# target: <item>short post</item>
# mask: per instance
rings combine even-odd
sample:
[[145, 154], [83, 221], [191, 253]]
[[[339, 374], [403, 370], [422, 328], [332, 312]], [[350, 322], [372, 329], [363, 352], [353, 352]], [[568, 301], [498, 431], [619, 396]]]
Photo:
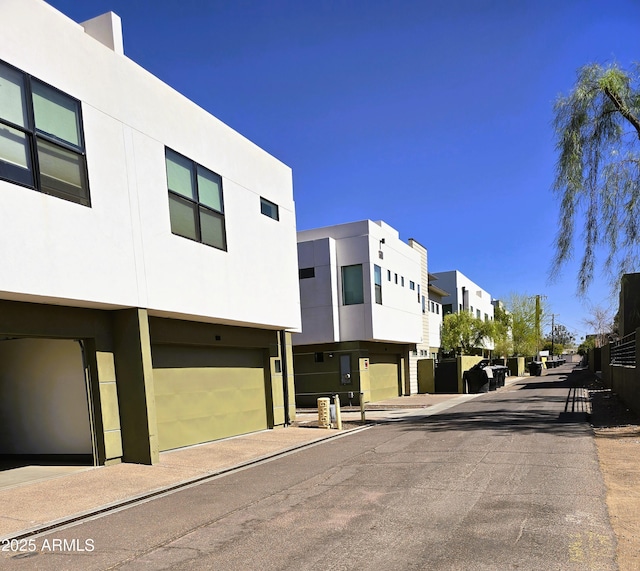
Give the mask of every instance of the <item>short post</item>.
[[366, 422], [365, 415], [365, 410], [364, 393], [360, 391], [360, 406], [361, 418], [361, 422]]
[[317, 398], [318, 414], [318, 423], [320, 428], [325, 428], [329, 429], [331, 427], [330, 410], [329, 404], [331, 399], [325, 397], [323, 398]]
[[336, 426], [338, 430], [342, 430], [341, 414], [340, 407], [340, 398], [338, 394], [334, 394], [334, 401], [336, 420]]

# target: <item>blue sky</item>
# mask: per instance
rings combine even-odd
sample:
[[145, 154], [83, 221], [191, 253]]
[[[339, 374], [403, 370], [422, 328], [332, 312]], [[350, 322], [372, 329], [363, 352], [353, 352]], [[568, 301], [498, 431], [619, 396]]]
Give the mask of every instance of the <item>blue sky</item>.
[[[635, 0], [462, 0], [328, 1], [270, 0], [50, 0], [50, 4], [77, 22], [111, 10], [122, 17], [126, 55], [292, 168], [299, 230], [362, 219], [383, 220], [399, 230], [402, 239], [414, 238], [428, 248], [430, 272], [457, 269], [501, 300], [513, 293], [546, 295], [548, 307], [578, 338], [588, 332], [582, 321], [589, 313], [584, 302], [576, 298], [576, 263], [566, 267], [559, 282], [549, 285], [548, 276], [558, 218], [558, 203], [551, 190], [556, 159], [551, 125], [554, 99], [572, 87], [577, 69], [585, 63], [618, 61], [623, 67], [640, 60], [640, 3]], [[585, 302], [617, 308], [605, 278], [598, 274]]]

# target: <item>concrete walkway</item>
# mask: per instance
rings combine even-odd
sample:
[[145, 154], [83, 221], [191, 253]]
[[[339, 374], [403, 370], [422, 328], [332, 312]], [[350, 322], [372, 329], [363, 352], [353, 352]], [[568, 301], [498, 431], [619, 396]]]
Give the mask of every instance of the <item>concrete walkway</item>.
[[[305, 427], [305, 423], [317, 420], [317, 412], [302, 412], [297, 415], [296, 426], [260, 432], [210, 443], [160, 453], [160, 464], [152, 466], [125, 463], [107, 467], [30, 467], [0, 472], [0, 539], [25, 537], [88, 517], [115, 509], [212, 478], [333, 438], [345, 436], [354, 431], [366, 429], [366, 425], [342, 431]], [[393, 422], [418, 416], [432, 415], [474, 398], [480, 395], [437, 394], [401, 397], [378, 402], [365, 414], [368, 422]], [[342, 412], [343, 422], [360, 422], [360, 409]], [[523, 379], [518, 377], [507, 378], [507, 386]]]

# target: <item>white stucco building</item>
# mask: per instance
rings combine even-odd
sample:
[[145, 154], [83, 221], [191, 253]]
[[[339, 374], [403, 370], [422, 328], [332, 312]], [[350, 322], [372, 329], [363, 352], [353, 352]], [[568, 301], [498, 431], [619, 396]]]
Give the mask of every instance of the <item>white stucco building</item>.
[[[491, 294], [479, 286], [462, 273], [456, 270], [441, 272], [434, 272], [433, 276], [437, 279], [437, 287], [449, 293], [449, 295], [441, 297], [443, 315], [467, 311], [477, 318], [486, 321], [493, 320], [494, 312]], [[488, 340], [484, 348], [489, 350], [493, 349], [493, 342]]]
[[428, 300], [426, 310], [428, 314], [429, 326], [429, 335], [430, 357], [436, 359], [441, 348], [441, 332], [444, 314], [442, 305], [443, 299], [449, 296], [448, 292], [439, 287], [438, 278], [433, 274], [429, 274]]
[[[286, 331], [301, 329], [295, 219], [291, 169], [124, 56], [120, 18], [111, 12], [79, 25], [40, 0], [4, 0], [0, 5], [0, 258], [4, 271], [0, 273], [0, 355], [26, 354], [53, 360], [67, 351], [70, 360], [55, 364], [80, 380], [69, 383], [48, 379], [44, 365], [39, 372], [0, 359], [0, 454], [89, 454], [98, 463], [124, 460], [155, 462], [158, 451], [282, 424], [294, 400], [287, 405]], [[43, 393], [56, 393], [87, 405], [79, 413], [48, 407]], [[53, 427], [67, 433], [82, 432], [84, 444], [71, 449], [48, 441]], [[41, 427], [27, 437], [18, 427], [19, 422]], [[14, 382], [22, 376], [32, 378], [21, 395]], [[66, 351], [49, 351], [54, 342], [66, 341]], [[30, 401], [36, 403], [16, 412], [15, 405]], [[83, 359], [90, 373], [83, 375]], [[69, 424], [67, 416], [79, 416]]]
[[302, 317], [302, 332], [293, 337], [298, 401], [313, 400], [312, 392], [365, 392], [366, 400], [376, 400], [411, 393], [410, 382], [409, 357], [423, 338], [421, 292], [422, 285], [421, 253], [399, 239], [398, 232], [383, 222], [367, 220], [298, 232], [298, 255]]

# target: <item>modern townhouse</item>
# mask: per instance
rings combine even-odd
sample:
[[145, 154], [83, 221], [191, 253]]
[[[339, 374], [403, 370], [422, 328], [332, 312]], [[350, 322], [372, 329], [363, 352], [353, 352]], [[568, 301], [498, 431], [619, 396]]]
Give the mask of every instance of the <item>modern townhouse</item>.
[[[433, 276], [437, 279], [438, 287], [450, 294], [441, 297], [443, 315], [465, 311], [477, 318], [486, 321], [493, 320], [494, 314], [494, 308], [491, 295], [485, 290], [472, 281], [468, 277], [456, 270], [441, 272], [434, 272]], [[481, 349], [488, 351], [493, 350], [493, 341], [487, 340]]]
[[422, 295], [427, 283], [422, 283], [421, 253], [399, 239], [398, 232], [383, 222], [366, 220], [298, 232], [298, 254], [302, 316], [302, 333], [293, 336], [296, 397], [298, 404], [314, 404], [317, 397], [339, 393], [343, 401], [358, 402], [360, 392], [364, 393], [364, 399], [369, 402], [411, 393], [409, 358], [423, 340]]
[[290, 331], [300, 329], [299, 286], [297, 276], [295, 217], [290, 169], [124, 56], [120, 19], [111, 12], [79, 25], [40, 0], [4, 0], [0, 5], [0, 378], [0, 455], [71, 455], [98, 464], [121, 462], [155, 463], [161, 451], [285, 424], [294, 411]]
[[427, 308], [429, 323], [429, 352], [428, 356], [437, 360], [441, 349], [441, 332], [443, 320], [443, 299], [449, 296], [449, 293], [441, 288], [435, 283], [439, 279], [433, 274], [429, 274], [428, 297]]
[[426, 248], [412, 237], [408, 241], [410, 247], [420, 254], [420, 261], [421, 269], [420, 280], [417, 285], [417, 298], [420, 304], [421, 310], [421, 327], [422, 331], [421, 340], [416, 346], [409, 356], [409, 394], [417, 394], [419, 389], [418, 384], [418, 360], [426, 358], [430, 355], [430, 333], [431, 321], [429, 312], [428, 293], [425, 289], [423, 284], [428, 284], [429, 279], [428, 268], [428, 253]]

